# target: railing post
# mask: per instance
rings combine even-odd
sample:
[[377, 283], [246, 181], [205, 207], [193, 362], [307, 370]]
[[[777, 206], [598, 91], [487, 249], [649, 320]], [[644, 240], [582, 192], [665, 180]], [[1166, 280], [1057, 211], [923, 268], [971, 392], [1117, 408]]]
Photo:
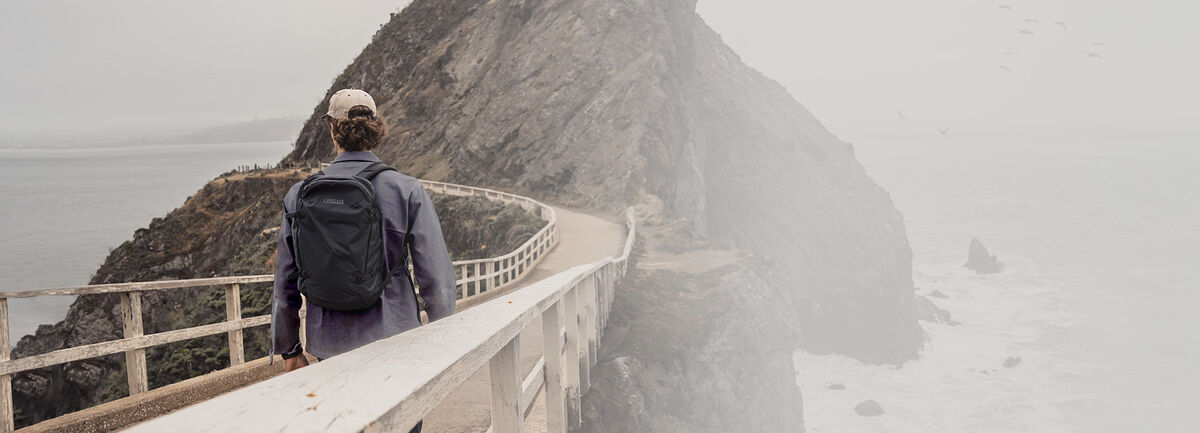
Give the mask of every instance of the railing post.
[[[597, 287], [594, 294], [596, 311], [594, 316], [595, 324], [595, 344], [593, 349], [598, 352], [600, 340], [603, 336], [605, 307], [605, 296], [606, 284], [601, 283]], [[605, 269], [609, 269], [613, 265], [606, 265]], [[592, 361], [594, 366], [597, 360], [594, 358]]]
[[494, 289], [492, 278], [492, 273], [494, 272], [495, 262], [491, 261], [482, 263], [484, 272], [481, 276], [480, 284], [477, 284], [477, 290], [483, 292]]
[[563, 309], [561, 300], [556, 302], [542, 314], [543, 338], [544, 376], [547, 433], [566, 433], [566, 396], [564, 389], [562, 358], [563, 341], [561, 336], [562, 322], [561, 318]]
[[489, 362], [489, 368], [491, 384], [491, 421], [494, 433], [523, 433], [523, 416], [520, 404], [522, 390], [519, 366], [519, 343], [520, 335], [518, 334], [497, 353]]
[[593, 291], [595, 281], [593, 273], [584, 278], [579, 288], [579, 315], [578, 319], [580, 330], [580, 343], [579, 348], [581, 352], [578, 367], [580, 371], [580, 396], [586, 394], [590, 388], [590, 370], [592, 355], [592, 339], [594, 330], [590, 319], [592, 307]]
[[[225, 285], [225, 293], [227, 320], [228, 322], [239, 321], [242, 317], [240, 295], [240, 284], [235, 283]], [[228, 332], [228, 339], [230, 367], [244, 363], [243, 333], [241, 329], [237, 329]]]
[[[140, 292], [134, 291], [130, 292], [121, 292], [120, 300], [124, 330], [124, 338], [138, 337], [144, 335]], [[129, 394], [134, 395], [148, 391], [148, 385], [145, 349], [136, 349], [125, 352]]]
[[579, 353], [579, 334], [577, 293], [579, 289], [577, 285], [566, 292], [562, 301], [565, 311], [565, 357], [564, 364], [566, 368], [566, 388], [568, 423], [570, 427], [575, 427], [580, 425], [581, 420], [579, 388], [580, 384]]
[[[600, 294], [604, 288], [603, 279], [593, 287], [590, 294], [590, 304], [589, 318], [592, 341], [591, 348], [591, 357], [590, 361], [591, 365], [596, 365], [598, 361], [598, 354], [600, 334]], [[605, 265], [605, 270], [609, 269], [611, 265]]]
[[[11, 432], [15, 429], [12, 392], [11, 379], [11, 375], [5, 374], [0, 376], [0, 432], [6, 433]], [[8, 361], [10, 358], [10, 340], [7, 298], [0, 298], [0, 361]]]

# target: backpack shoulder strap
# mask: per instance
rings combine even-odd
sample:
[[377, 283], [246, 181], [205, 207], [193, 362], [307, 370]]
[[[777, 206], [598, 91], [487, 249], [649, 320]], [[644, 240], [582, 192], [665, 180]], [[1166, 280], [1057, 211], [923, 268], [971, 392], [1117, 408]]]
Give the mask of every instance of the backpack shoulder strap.
[[385, 171], [395, 171], [395, 169], [381, 162], [372, 162], [358, 172], [355, 176], [371, 181], [376, 175]]

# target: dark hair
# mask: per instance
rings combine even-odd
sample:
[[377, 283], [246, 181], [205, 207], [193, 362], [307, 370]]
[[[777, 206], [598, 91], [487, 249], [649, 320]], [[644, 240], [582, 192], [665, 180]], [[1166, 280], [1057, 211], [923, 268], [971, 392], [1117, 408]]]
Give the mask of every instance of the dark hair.
[[386, 134], [385, 123], [379, 118], [367, 107], [359, 104], [348, 111], [348, 119], [341, 120], [330, 117], [329, 121], [334, 139], [338, 147], [347, 151], [359, 151], [372, 150], [377, 147], [381, 140]]

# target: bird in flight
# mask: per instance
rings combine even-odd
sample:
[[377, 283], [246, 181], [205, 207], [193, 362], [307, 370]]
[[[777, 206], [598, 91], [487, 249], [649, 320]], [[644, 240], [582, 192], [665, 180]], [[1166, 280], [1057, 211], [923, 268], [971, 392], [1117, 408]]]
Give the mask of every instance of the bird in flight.
[[1026, 29], [1023, 29], [1019, 31], [1020, 34], [1025, 35], [1032, 36], [1036, 35], [1034, 32]]
[[1065, 30], [1067, 29], [1067, 25], [1062, 21], [1058, 21], [1052, 24], [1052, 25], [1061, 27], [1064, 31]]
[[1086, 55], [1090, 58], [1103, 58], [1101, 55], [1093, 52], [1085, 52]]
[[902, 121], [903, 120], [909, 119], [903, 113], [897, 110], [897, 113], [899, 117]]
[[1006, 9], [1010, 11], [1012, 10], [1012, 7], [1008, 5], [1002, 4], [998, 6], [1001, 9]]
[[1027, 18], [1023, 20], [1027, 23], [1036, 24], [1040, 22], [1037, 19], [1033, 19]]
[[950, 128], [937, 128], [938, 132], [939, 130], [940, 135], [946, 135], [949, 129]]
[[1004, 71], [1007, 72], [1012, 72], [1012, 70], [1006, 66], [1004, 65], [999, 65], [999, 68]]

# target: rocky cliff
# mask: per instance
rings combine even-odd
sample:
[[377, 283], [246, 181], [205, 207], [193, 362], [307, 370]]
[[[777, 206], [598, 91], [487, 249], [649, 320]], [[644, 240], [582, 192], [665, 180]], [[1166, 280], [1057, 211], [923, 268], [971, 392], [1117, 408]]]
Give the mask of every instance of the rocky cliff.
[[[923, 338], [914, 311], [910, 253], [901, 215], [855, 159], [853, 147], [837, 138], [778, 84], [745, 65], [695, 13], [695, 0], [416, 0], [384, 26], [327, 91], [357, 87], [373, 94], [390, 131], [378, 153], [403, 172], [424, 178], [493, 187], [602, 213], [634, 206], [648, 229], [645, 250], [658, 261], [655, 267], [640, 265], [622, 287], [584, 410], [590, 431], [802, 431], [801, 394], [794, 384], [790, 353], [796, 347], [847, 354], [869, 362], [901, 362], [915, 356]], [[231, 236], [203, 240], [220, 261], [179, 254], [179, 262], [163, 262], [201, 275], [220, 269], [253, 245], [253, 233], [228, 224]], [[332, 150], [321, 103], [315, 107], [283, 165], [303, 165], [330, 158]], [[247, 197], [248, 203], [278, 199], [278, 190], [266, 188]]]
[[[848, 354], [867, 362], [894, 363], [914, 358], [922, 342], [913, 301], [910, 252], [901, 214], [855, 159], [853, 147], [835, 137], [781, 86], [744, 64], [695, 13], [695, 0], [525, 0], [519, 1], [417, 0], [386, 24], [328, 90], [356, 87], [373, 94], [392, 131], [381, 153], [408, 171], [427, 178], [500, 188], [564, 204], [612, 213], [634, 204], [644, 221], [654, 222], [657, 250], [682, 253], [707, 248], [737, 248], [772, 264], [766, 267], [738, 260], [700, 278], [686, 271], [673, 277], [641, 269], [635, 271], [637, 299], [663, 304], [664, 311], [632, 307], [608, 325], [648, 339], [678, 333], [691, 335], [689, 346], [644, 344], [607, 346], [596, 376], [601, 385], [584, 400], [596, 431], [656, 430], [715, 431], [729, 413], [707, 409], [757, 407], [780, 419], [741, 429], [755, 431], [793, 431], [801, 429], [799, 396], [791, 386], [790, 353], [793, 348]], [[332, 145], [319, 118], [326, 108], [319, 104], [303, 129], [288, 163], [308, 163], [329, 154]], [[712, 313], [700, 328], [684, 319]], [[756, 367], [739, 365], [737, 353], [745, 352]], [[723, 301], [724, 309], [711, 310], [710, 298]], [[679, 394], [706, 397], [689, 400], [669, 397]], [[679, 322], [654, 319], [663, 313]]]
[[[681, 239], [705, 239], [758, 252], [777, 262], [799, 314], [805, 348], [849, 354], [870, 362], [898, 362], [914, 357], [921, 340], [912, 301], [911, 258], [901, 215], [855, 159], [853, 147], [837, 138], [778, 84], [745, 65], [695, 13], [695, 0], [569, 0], [515, 1], [446, 0], [416, 1], [379, 30], [374, 39], [334, 82], [328, 93], [347, 87], [359, 87], [374, 95], [392, 131], [382, 153], [408, 171], [427, 178], [496, 187], [571, 205], [613, 211], [639, 203], [657, 215], [678, 220]], [[332, 144], [319, 118], [325, 107], [318, 104], [301, 133], [289, 162], [315, 161], [329, 154]]]

